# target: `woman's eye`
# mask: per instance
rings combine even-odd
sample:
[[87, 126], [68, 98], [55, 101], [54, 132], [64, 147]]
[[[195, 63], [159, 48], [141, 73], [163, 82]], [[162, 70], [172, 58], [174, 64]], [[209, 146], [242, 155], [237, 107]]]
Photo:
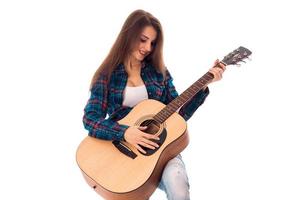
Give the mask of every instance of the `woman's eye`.
[[141, 39], [141, 42], [144, 42], [142, 43], [146, 42], [146, 39]]

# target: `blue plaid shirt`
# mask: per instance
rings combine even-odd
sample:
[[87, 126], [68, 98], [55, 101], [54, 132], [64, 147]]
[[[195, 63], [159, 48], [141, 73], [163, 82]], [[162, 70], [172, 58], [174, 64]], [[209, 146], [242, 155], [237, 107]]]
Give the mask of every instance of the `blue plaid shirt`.
[[[123, 106], [123, 92], [126, 86], [128, 76], [123, 64], [121, 64], [113, 71], [108, 84], [108, 77], [105, 75], [100, 75], [97, 81], [91, 89], [90, 97], [84, 109], [83, 123], [85, 128], [89, 131], [90, 136], [102, 139], [111, 140], [124, 140], [124, 133], [129, 126], [120, 124], [116, 122], [123, 118], [131, 111], [132, 107]], [[154, 99], [166, 104], [170, 102], [178, 96], [178, 94], [172, 82], [172, 78], [168, 70], [166, 73], [166, 79], [164, 80], [162, 74], [157, 72], [154, 67], [149, 64], [144, 64], [141, 70], [141, 77], [143, 80], [147, 90], [149, 99]], [[187, 121], [204, 101], [209, 93], [209, 89], [207, 88], [198, 92], [191, 100], [181, 107], [178, 113]]]

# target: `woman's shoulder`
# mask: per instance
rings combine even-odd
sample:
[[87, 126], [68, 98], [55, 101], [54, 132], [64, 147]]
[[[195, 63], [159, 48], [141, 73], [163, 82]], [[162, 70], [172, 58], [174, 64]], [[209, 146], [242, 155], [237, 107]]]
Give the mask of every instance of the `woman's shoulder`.
[[101, 72], [97, 77], [96, 81], [94, 83], [90, 89], [92, 90], [90, 91], [96, 91], [107, 86], [108, 82], [108, 74], [103, 72]]
[[108, 79], [108, 74], [105, 72], [101, 72], [98, 77], [96, 81], [96, 84], [102, 84], [106, 83], [106, 82]]

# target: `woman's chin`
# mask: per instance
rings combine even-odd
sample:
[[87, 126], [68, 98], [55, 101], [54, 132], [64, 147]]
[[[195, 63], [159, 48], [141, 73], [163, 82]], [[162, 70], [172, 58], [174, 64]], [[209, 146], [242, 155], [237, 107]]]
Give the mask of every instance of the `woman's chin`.
[[136, 59], [139, 61], [143, 61], [144, 60], [144, 56], [138, 56]]
[[142, 62], [144, 60], [145, 56], [140, 54], [139, 52], [138, 54], [137, 54], [133, 56], [135, 60]]

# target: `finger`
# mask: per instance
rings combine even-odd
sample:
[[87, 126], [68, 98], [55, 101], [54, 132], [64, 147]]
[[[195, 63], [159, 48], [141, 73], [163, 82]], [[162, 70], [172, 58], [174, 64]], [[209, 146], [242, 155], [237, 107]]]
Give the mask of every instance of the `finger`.
[[215, 59], [214, 65], [217, 65], [219, 63], [219, 59], [217, 59], [216, 61]]
[[221, 74], [219, 70], [214, 70], [213, 72], [214, 76], [214, 80], [212, 81], [216, 81], [220, 80], [221, 76]]
[[138, 143], [143, 146], [154, 150], [155, 148], [155, 147], [148, 144], [142, 141]]
[[154, 147], [158, 147], [157, 148], [160, 146], [156, 143], [151, 141], [152, 140], [143, 139], [142, 142], [143, 142]]
[[220, 74], [218, 72], [214, 77], [213, 81], [218, 81], [220, 78]]
[[159, 140], [160, 138], [158, 136], [150, 134], [144, 133], [143, 136], [144, 137], [147, 139], [152, 139]]
[[219, 79], [218, 80], [222, 79], [222, 71], [219, 75]]
[[223, 69], [217, 66], [216, 67], [212, 67], [210, 70], [210, 71], [217, 72], [220, 70], [221, 70]]
[[224, 71], [226, 70], [226, 66], [224, 65], [220, 65], [223, 72]]
[[220, 64], [220, 65], [222, 68], [224, 72], [226, 69], [226, 65]]
[[219, 72], [222, 76], [223, 71], [224, 73], [223, 69], [222, 70], [220, 67]]
[[133, 145], [141, 152], [145, 154], [146, 154], [146, 151], [141, 148], [138, 144]]
[[225, 64], [221, 62], [218, 63], [220, 67], [224, 68], [225, 66]]
[[147, 129], [147, 126], [139, 126], [138, 128], [139, 130], [143, 130]]
[[210, 72], [215, 76], [217, 76], [219, 73], [219, 69], [217, 68], [214, 68], [210, 69]]

